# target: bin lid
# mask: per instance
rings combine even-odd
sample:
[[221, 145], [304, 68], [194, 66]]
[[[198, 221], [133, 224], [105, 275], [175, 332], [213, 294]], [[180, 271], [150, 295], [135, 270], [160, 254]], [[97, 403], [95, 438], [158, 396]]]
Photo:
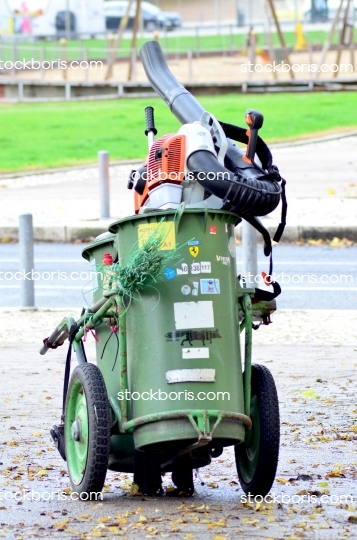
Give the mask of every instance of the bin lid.
[[153, 220], [160, 221], [168, 216], [172, 216], [171, 220], [173, 221], [177, 219], [180, 221], [180, 215], [189, 213], [196, 214], [208, 214], [218, 216], [226, 222], [236, 225], [241, 222], [241, 218], [232, 212], [221, 210], [206, 208], [192, 208], [186, 209], [183, 204], [182, 208], [180, 213], [178, 209], [167, 210], [163, 211], [158, 210], [141, 214], [134, 215], [121, 219], [118, 221], [111, 224], [108, 230], [112, 233], [116, 233], [127, 223], [131, 223], [135, 227], [135, 221], [151, 223]]
[[[82, 257], [87, 260], [90, 261], [92, 257], [92, 252], [98, 248], [98, 247], [107, 244], [109, 245], [107, 246], [113, 248], [114, 241], [116, 237], [116, 235], [110, 232], [106, 232], [99, 235], [95, 238], [94, 242], [85, 248], [82, 252]], [[116, 248], [115, 250], [115, 255], [116, 253]]]

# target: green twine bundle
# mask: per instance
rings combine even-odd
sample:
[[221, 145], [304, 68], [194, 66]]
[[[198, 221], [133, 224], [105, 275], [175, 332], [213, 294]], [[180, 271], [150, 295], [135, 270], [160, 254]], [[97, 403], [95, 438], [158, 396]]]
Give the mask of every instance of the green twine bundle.
[[160, 250], [160, 246], [165, 238], [166, 233], [158, 228], [141, 247], [135, 250], [128, 258], [126, 262], [120, 261], [111, 265], [101, 265], [99, 270], [104, 276], [104, 283], [107, 279], [108, 289], [119, 289], [120, 294], [133, 298], [137, 292], [147, 287], [164, 280], [164, 274], [165, 268], [169, 261], [177, 260], [177, 247], [169, 251]]

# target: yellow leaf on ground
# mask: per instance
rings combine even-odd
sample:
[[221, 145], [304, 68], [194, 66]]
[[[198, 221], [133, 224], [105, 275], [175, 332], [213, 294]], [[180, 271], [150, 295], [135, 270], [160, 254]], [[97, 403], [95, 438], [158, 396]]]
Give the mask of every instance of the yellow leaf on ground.
[[53, 525], [58, 528], [61, 529], [67, 529], [68, 527], [68, 525], [66, 521], [62, 522], [54, 522]]
[[130, 485], [129, 495], [133, 497], [134, 496], [142, 495], [141, 494], [140, 489], [138, 485], [134, 483], [132, 483], [131, 487]]
[[288, 480], [284, 478], [280, 478], [282, 477], [278, 478], [275, 480], [279, 483], [285, 484], [288, 483]]
[[127, 482], [119, 487], [123, 490], [130, 490], [131, 486], [132, 486], [132, 482], [130, 481]]

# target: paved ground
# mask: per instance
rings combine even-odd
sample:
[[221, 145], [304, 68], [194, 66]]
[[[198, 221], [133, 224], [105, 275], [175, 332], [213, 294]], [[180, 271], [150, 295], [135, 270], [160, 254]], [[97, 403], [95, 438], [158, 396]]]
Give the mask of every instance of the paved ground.
[[[66, 467], [49, 440], [48, 429], [59, 418], [65, 350], [50, 351], [44, 358], [37, 353], [42, 340], [61, 319], [65, 312], [57, 311], [22, 312], [11, 310], [0, 314], [0, 341], [2, 352], [0, 359], [1, 390], [0, 491], [0, 536], [10, 540], [28, 537], [81, 538], [164, 538], [218, 540], [238, 538], [296, 540], [303, 538], [334, 540], [357, 537], [357, 449], [357, 406], [355, 390], [357, 363], [356, 311], [280, 311], [273, 316], [274, 324], [255, 333], [254, 362], [267, 365], [274, 375], [278, 389], [282, 424], [281, 453], [277, 478], [271, 492], [276, 501], [268, 504], [245, 503], [237, 478], [232, 453], [229, 449], [202, 472], [203, 487], [196, 478], [196, 494], [189, 499], [129, 497], [130, 475], [108, 472], [103, 502], [83, 502], [71, 500]], [[93, 360], [93, 344], [88, 343], [89, 358]], [[165, 486], [170, 486], [170, 479], [165, 477]]]

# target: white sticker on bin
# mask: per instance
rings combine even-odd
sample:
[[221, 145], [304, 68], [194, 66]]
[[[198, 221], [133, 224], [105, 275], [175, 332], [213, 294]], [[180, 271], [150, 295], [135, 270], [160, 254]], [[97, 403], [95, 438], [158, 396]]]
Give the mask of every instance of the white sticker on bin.
[[182, 263], [181, 266], [181, 268], [177, 268], [177, 275], [187, 275], [188, 273], [188, 265], [186, 263]]
[[183, 348], [182, 351], [182, 358], [185, 359], [199, 359], [203, 358], [204, 359], [209, 358], [209, 348], [207, 347], [194, 347], [192, 348]]
[[168, 384], [178, 383], [185, 382], [215, 382], [215, 369], [203, 368], [205, 369], [187, 369], [171, 370], [166, 372], [166, 380]]
[[174, 303], [175, 330], [179, 330], [186, 329], [184, 330], [206, 328], [204, 329], [214, 328], [214, 324], [213, 301], [200, 301], [196, 302], [182, 302]]

